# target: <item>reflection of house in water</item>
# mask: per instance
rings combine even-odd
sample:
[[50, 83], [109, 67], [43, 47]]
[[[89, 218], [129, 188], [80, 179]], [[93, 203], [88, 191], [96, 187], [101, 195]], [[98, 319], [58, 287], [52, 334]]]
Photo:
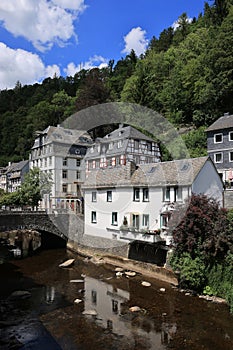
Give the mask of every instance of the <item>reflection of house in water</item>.
[[[85, 311], [95, 309], [97, 312], [97, 322], [104, 328], [118, 335], [127, 337], [128, 342], [136, 343], [139, 339], [143, 339], [143, 344], [145, 344], [147, 349], [165, 349], [165, 344], [169, 343], [172, 337], [176, 332], [176, 324], [162, 323], [161, 328], [161, 332], [158, 332], [155, 328], [154, 322], [146, 316], [141, 314], [137, 317], [128, 317], [124, 317], [124, 311], [125, 303], [130, 300], [130, 293], [127, 291], [114, 287], [114, 286], [90, 277], [85, 277]], [[133, 316], [130, 312], [129, 315]]]

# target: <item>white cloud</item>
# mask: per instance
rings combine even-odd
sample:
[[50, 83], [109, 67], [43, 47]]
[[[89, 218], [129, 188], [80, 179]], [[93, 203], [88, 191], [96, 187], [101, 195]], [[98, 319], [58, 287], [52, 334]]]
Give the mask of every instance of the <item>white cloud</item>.
[[135, 27], [137, 28], [132, 28], [130, 32], [125, 36], [124, 35], [125, 47], [122, 51], [122, 53], [126, 53], [129, 54], [133, 48], [137, 56], [144, 53], [146, 49], [148, 44], [148, 40], [146, 38], [146, 31], [139, 27]]
[[[180, 27], [179, 19], [177, 20], [172, 24], [172, 28], [175, 30]], [[193, 19], [194, 18], [187, 17], [187, 23], [191, 23]]]
[[57, 5], [62, 8], [72, 10], [76, 10], [80, 12], [84, 11], [87, 6], [84, 4], [84, 0], [53, 0], [53, 3]]
[[52, 47], [55, 42], [62, 47], [73, 35], [75, 37], [74, 25], [73, 24], [80, 13], [84, 11], [86, 7], [84, 3], [85, 0], [5, 0], [1, 0], [0, 5], [0, 20], [7, 31], [11, 33], [15, 36], [22, 36], [32, 43], [38, 50], [43, 51]]
[[69, 63], [67, 67], [67, 68], [63, 69], [67, 76], [73, 76], [82, 69], [86, 69], [86, 70], [94, 68], [100, 68], [100, 69], [108, 66], [108, 62], [109, 60], [101, 56], [95, 55], [92, 57], [87, 61], [76, 66], [73, 62]]
[[57, 77], [60, 75], [60, 71], [59, 67], [55, 65], [46, 67], [38, 55], [29, 52], [21, 49], [17, 49], [15, 50], [7, 47], [4, 43], [0, 42], [0, 53], [1, 51], [0, 60], [0, 90], [9, 89], [14, 88], [17, 81], [21, 81], [19, 82], [23, 85], [28, 84], [33, 84], [42, 80], [47, 77], [53, 77], [56, 72]]

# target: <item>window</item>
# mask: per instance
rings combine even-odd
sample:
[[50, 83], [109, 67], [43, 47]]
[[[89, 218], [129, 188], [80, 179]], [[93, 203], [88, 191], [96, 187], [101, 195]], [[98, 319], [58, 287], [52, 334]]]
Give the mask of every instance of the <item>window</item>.
[[118, 224], [118, 213], [116, 212], [112, 212], [112, 225], [117, 226]]
[[163, 189], [163, 201], [170, 201], [170, 187], [167, 187]]
[[229, 152], [229, 161], [232, 162], [233, 162], [233, 151]]
[[67, 166], [67, 158], [63, 158], [63, 166]]
[[221, 133], [217, 134], [215, 134], [214, 137], [214, 143], [222, 143], [223, 141], [223, 134]]
[[139, 148], [139, 141], [138, 140], [134, 140], [134, 146], [135, 150], [138, 150]]
[[93, 223], [97, 223], [97, 218], [96, 211], [92, 211], [91, 214], [91, 222]]
[[81, 163], [80, 159], [76, 159], [76, 166], [79, 167]]
[[49, 157], [49, 164], [51, 167], [52, 163], [52, 157]]
[[122, 140], [119, 140], [117, 144], [117, 147], [120, 148], [122, 147]]
[[67, 184], [63, 184], [62, 187], [62, 189], [63, 193], [67, 193]]
[[93, 291], [92, 289], [91, 294], [92, 303], [96, 305], [97, 303], [97, 293], [94, 289]]
[[214, 162], [217, 163], [222, 163], [223, 161], [223, 156], [222, 152], [218, 153], [215, 153], [214, 156]]
[[62, 177], [63, 179], [67, 179], [67, 170], [63, 170], [62, 173]]
[[92, 202], [97, 202], [97, 193], [96, 192], [92, 192]]
[[112, 202], [112, 191], [107, 191], [107, 202]]
[[139, 229], [139, 215], [137, 214], [132, 214], [132, 226], [137, 229]]
[[175, 201], [181, 201], [182, 199], [182, 187], [176, 187], [174, 188], [175, 194]]
[[76, 174], [76, 178], [79, 179], [80, 179], [81, 175], [80, 177], [80, 171], [77, 171]]
[[114, 313], [118, 313], [118, 301], [114, 300], [112, 300], [112, 310]]
[[149, 227], [149, 215], [147, 214], [143, 214], [142, 221], [142, 226], [145, 227]]
[[148, 151], [152, 151], [152, 143], [151, 142], [147, 142], [147, 149]]
[[136, 201], [140, 201], [140, 189], [138, 188], [134, 188], [133, 200]]
[[109, 145], [109, 150], [112, 150], [113, 148], [113, 143], [112, 141]]
[[143, 201], [145, 202], [149, 201], [149, 189], [147, 188], [143, 188]]

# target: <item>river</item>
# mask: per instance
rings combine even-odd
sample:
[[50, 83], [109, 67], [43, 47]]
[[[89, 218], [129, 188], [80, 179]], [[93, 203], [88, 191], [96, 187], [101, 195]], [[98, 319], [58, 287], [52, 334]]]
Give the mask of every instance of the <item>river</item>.
[[[79, 256], [64, 249], [41, 251], [34, 255], [23, 259], [10, 260], [0, 265], [0, 275], [1, 279], [0, 290], [0, 349], [5, 350], [11, 349], [54, 350], [93, 350], [142, 350], [147, 349], [158, 350], [171, 349], [180, 350], [184, 349], [193, 350], [233, 350], [233, 318], [226, 305], [206, 301], [195, 296], [187, 295], [169, 284], [138, 274], [134, 277], [116, 276], [115, 267], [110, 265], [92, 263], [89, 259]], [[73, 266], [69, 268], [60, 268], [59, 264], [69, 258], [76, 258]], [[140, 310], [136, 312], [129, 311], [132, 306], [139, 306]], [[150, 282], [152, 286], [146, 287], [141, 284], [142, 281]], [[80, 303], [74, 303], [75, 299], [80, 299]], [[88, 315], [89, 310], [96, 315]]]

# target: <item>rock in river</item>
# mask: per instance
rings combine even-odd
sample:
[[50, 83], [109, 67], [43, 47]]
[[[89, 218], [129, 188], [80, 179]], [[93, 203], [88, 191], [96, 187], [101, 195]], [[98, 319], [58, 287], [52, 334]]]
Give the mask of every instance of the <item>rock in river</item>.
[[59, 267], [71, 267], [69, 266], [73, 265], [74, 261], [76, 260], [74, 259], [70, 259], [60, 264]]

